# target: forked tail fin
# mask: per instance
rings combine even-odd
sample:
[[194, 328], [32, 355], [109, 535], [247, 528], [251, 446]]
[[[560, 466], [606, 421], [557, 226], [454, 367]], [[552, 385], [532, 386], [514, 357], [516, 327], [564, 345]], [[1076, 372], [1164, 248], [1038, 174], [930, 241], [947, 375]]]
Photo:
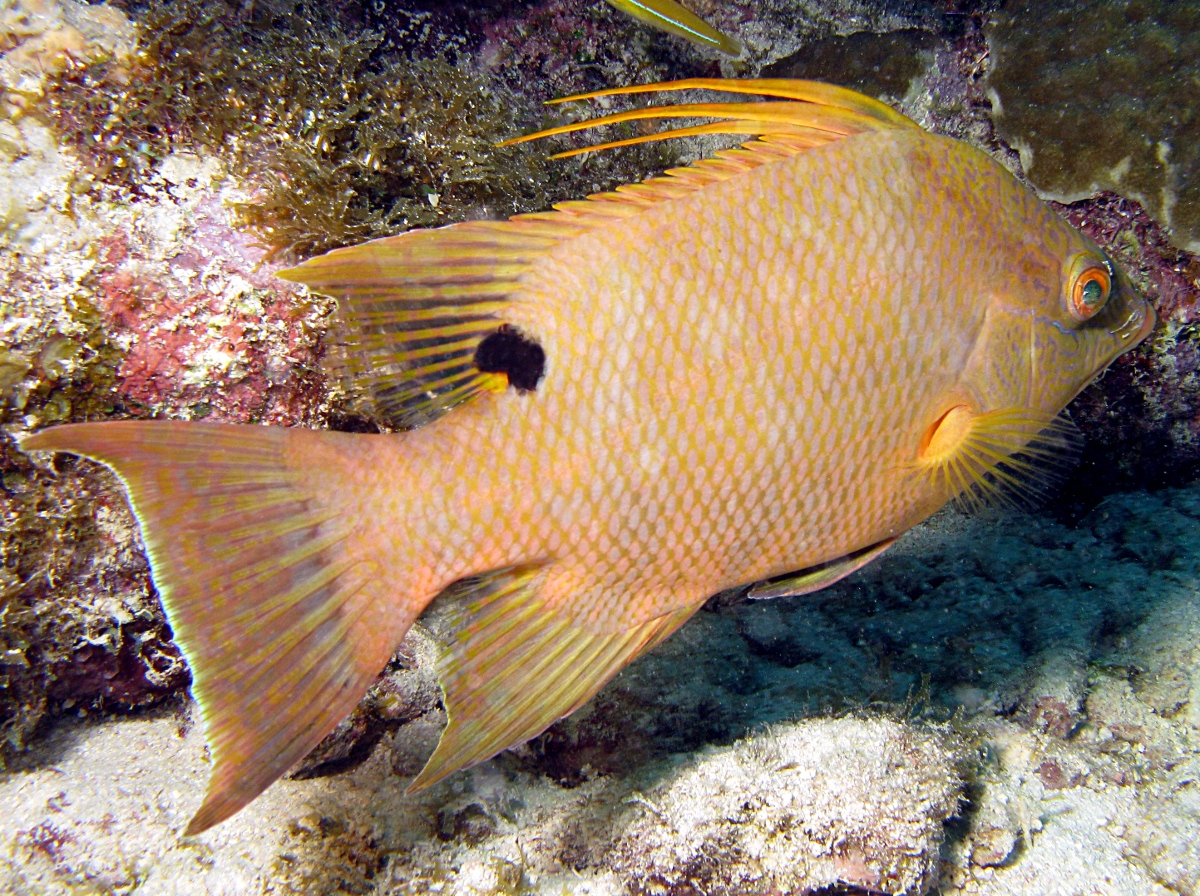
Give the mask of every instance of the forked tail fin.
[[185, 833], [196, 834], [234, 814], [302, 758], [356, 705], [396, 648], [420, 608], [401, 606], [381, 592], [384, 578], [376, 562], [363, 554], [351, 530], [354, 515], [339, 512], [346, 493], [337, 486], [347, 437], [341, 434], [269, 427], [163, 422], [117, 422], [69, 425], [43, 431], [23, 439], [22, 450], [66, 451], [92, 458], [113, 468], [123, 481], [141, 527], [154, 578], [176, 638], [189, 663], [212, 760], [208, 791]]

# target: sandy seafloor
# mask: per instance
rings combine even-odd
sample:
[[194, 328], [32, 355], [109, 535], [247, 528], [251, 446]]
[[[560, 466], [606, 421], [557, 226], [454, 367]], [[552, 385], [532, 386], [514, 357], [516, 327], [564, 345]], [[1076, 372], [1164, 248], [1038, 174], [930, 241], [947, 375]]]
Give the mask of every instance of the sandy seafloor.
[[436, 710], [384, 737], [365, 762], [339, 775], [277, 783], [240, 815], [199, 838], [178, 836], [199, 801], [207, 769], [202, 736], [186, 705], [129, 718], [61, 722], [30, 754], [27, 766], [0, 779], [0, 891], [16, 893], [789, 893], [1160, 894], [1200, 892], [1200, 485], [1110, 497], [1072, 528], [1039, 515], [977, 519], [947, 510], [907, 536], [876, 565], [815, 596], [735, 605], [700, 614], [672, 639], [625, 671], [588, 707], [535, 743], [463, 772], [414, 798], [403, 787], [434, 743], [442, 716]]

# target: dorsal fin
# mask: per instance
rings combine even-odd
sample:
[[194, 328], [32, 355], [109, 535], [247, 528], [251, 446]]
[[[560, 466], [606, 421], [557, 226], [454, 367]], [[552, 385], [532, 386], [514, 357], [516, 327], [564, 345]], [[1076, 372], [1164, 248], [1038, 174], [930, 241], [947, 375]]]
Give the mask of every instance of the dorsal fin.
[[553, 206], [555, 211], [518, 215], [505, 222], [471, 222], [434, 230], [422, 230], [333, 251], [278, 274], [338, 300], [339, 372], [371, 398], [377, 418], [403, 430], [425, 424], [472, 397], [508, 387], [535, 388], [544, 360], [534, 334], [520, 334], [505, 326], [504, 306], [519, 290], [523, 276], [540, 256], [562, 242], [768, 164], [853, 135], [883, 129], [917, 129], [915, 123], [881, 103], [847, 89], [811, 81], [690, 79], [680, 81], [599, 91], [558, 101], [650, 92], [699, 89], [773, 97], [769, 102], [691, 103], [634, 110], [549, 129], [507, 141], [506, 145], [628, 121], [706, 117], [715, 121], [559, 153], [554, 157], [698, 134], [743, 134], [754, 138], [740, 146], [639, 183]]
[[721, 151], [685, 167], [667, 170], [663, 175], [575, 201], [556, 204], [554, 208], [580, 226], [592, 227], [614, 217], [627, 217], [661, 201], [678, 198], [765, 165], [857, 134], [888, 129], [921, 130], [916, 123], [883, 103], [852, 90], [819, 82], [794, 79], [734, 80], [697, 78], [602, 90], [557, 99], [554, 103], [645, 93], [702, 90], [773, 97], [770, 101], [726, 103], [689, 103], [646, 107], [554, 127], [505, 141], [504, 146], [626, 122], [681, 118], [713, 118], [717, 120], [554, 153], [550, 158], [566, 158], [580, 154], [657, 141], [701, 135], [726, 134], [751, 136], [739, 147]]
[[759, 138], [742, 147], [754, 147], [760, 140], [798, 149], [822, 145], [849, 135], [886, 128], [920, 129], [915, 122], [883, 103], [849, 89], [813, 81], [786, 79], [760, 79], [732, 80], [695, 78], [682, 80], [601, 90], [552, 100], [552, 104], [642, 93], [702, 90], [772, 97], [783, 102], [769, 101], [730, 103], [688, 103], [636, 109], [550, 128], [500, 143], [505, 146], [622, 122], [676, 118], [717, 118], [716, 123], [680, 128], [565, 151], [551, 157], [560, 158], [622, 146], [703, 134], [743, 134]]
[[537, 360], [535, 344], [505, 330], [500, 312], [531, 261], [565, 234], [560, 226], [550, 235], [539, 221], [530, 221], [516, 227], [511, 222], [471, 222], [434, 230], [420, 230], [332, 251], [277, 275], [338, 299], [332, 367], [369, 397], [377, 418], [399, 429], [411, 429], [426, 423], [482, 392], [503, 390], [510, 382], [524, 389], [536, 384], [541, 367], [514, 378], [514, 371], [481, 363], [480, 351], [489, 337], [508, 338], [526, 348], [531, 363]]

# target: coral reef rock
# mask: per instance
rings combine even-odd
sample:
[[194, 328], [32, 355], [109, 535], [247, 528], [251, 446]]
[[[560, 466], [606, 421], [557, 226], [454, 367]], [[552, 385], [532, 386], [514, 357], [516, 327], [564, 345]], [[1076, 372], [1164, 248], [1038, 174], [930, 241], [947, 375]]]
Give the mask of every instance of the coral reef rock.
[[1178, 247], [1200, 254], [1200, 16], [1200, 5], [1170, 0], [1088, 0], [1051, 4], [1028, 0], [1008, 0], [988, 30], [994, 63], [987, 79], [995, 101], [994, 113], [999, 135], [1018, 150], [1031, 183], [1047, 197], [1068, 203], [1111, 189], [1142, 204], [1171, 234]]
[[840, 884], [886, 893], [924, 893], [936, 879], [944, 821], [957, 812], [961, 782], [956, 772], [955, 740], [939, 730], [924, 730], [892, 720], [844, 717], [778, 725], [728, 747], [703, 751], [647, 790], [627, 798], [636, 810], [612, 850], [634, 893], [685, 892], [745, 894], [812, 891]]

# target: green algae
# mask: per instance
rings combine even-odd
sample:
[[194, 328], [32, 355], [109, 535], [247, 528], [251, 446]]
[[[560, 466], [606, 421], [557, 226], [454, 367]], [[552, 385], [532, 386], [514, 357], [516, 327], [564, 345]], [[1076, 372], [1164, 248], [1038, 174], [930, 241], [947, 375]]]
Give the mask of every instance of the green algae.
[[993, 64], [988, 80], [994, 103], [994, 117], [998, 135], [1020, 151], [1027, 176], [1045, 196], [1070, 203], [1108, 189], [1141, 203], [1170, 233], [1177, 247], [1200, 252], [1200, 5], [1169, 0], [1085, 0], [1051, 5], [1031, 0], [1010, 0], [987, 29]]
[[508, 98], [496, 95], [481, 78], [442, 59], [402, 60], [379, 33], [347, 31], [322, 3], [248, 8], [218, 0], [153, 0], [139, 16], [140, 40], [135, 69], [127, 73], [115, 60], [100, 61], [63, 73], [51, 84], [44, 107], [59, 132], [88, 158], [96, 179], [133, 186], [173, 147], [182, 145], [224, 155], [257, 192], [237, 210], [273, 249], [307, 255], [333, 247], [464, 217], [498, 217], [546, 202], [543, 154], [523, 147], [497, 149], [494, 144], [512, 135], [513, 115]]

